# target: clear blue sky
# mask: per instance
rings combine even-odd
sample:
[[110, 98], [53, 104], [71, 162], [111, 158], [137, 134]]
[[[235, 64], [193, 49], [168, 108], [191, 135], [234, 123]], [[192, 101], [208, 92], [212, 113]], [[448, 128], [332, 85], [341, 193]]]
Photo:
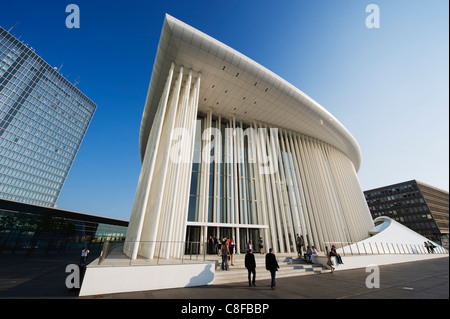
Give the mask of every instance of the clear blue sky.
[[[236, 49], [290, 82], [318, 102], [344, 124], [359, 142], [362, 153], [362, 165], [358, 175], [363, 190], [415, 179], [448, 191], [449, 183], [449, 0], [331, 0], [311, 1], [261, 0], [155, 1], [51, 0], [31, 1], [2, 1], [0, 9], [0, 25], [7, 29], [19, 22], [11, 32], [35, 49], [37, 53], [53, 66], [61, 67], [62, 74], [72, 82], [79, 80], [78, 88], [97, 104], [98, 108], [57, 203], [59, 208], [127, 220], [130, 216], [140, 170], [138, 145], [140, 123], [164, 15], [168, 13]], [[80, 7], [80, 29], [68, 29], [65, 25], [67, 14], [64, 9], [72, 2]], [[365, 24], [367, 4], [376, 3], [380, 9], [380, 29], [368, 29]]]

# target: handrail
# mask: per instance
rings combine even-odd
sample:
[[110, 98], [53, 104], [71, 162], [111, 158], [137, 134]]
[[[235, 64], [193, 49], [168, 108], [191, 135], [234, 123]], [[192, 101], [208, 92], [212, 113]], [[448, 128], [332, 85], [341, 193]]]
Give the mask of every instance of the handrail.
[[103, 244], [102, 249], [100, 253], [99, 260], [98, 264], [100, 265], [107, 257], [109, 255], [113, 248], [117, 247], [119, 245], [123, 245], [124, 241], [115, 241], [105, 240]]
[[[201, 261], [206, 261], [207, 249], [207, 242], [195, 241], [125, 241], [125, 244], [130, 244], [139, 243], [139, 246], [146, 246], [153, 251], [153, 258], [148, 260], [152, 260], [159, 264], [164, 261], [171, 264], [182, 263], [189, 261], [199, 261], [199, 256]], [[130, 259], [130, 266], [133, 262], [133, 259]]]
[[[173, 264], [191, 262], [206, 261], [208, 242], [196, 241], [128, 241], [124, 242], [122, 241], [115, 244], [128, 244], [132, 245], [137, 242], [141, 245], [146, 245], [154, 251], [153, 259], [145, 259], [149, 262], [155, 262], [156, 264], [165, 263]], [[433, 252], [428, 252], [425, 247], [414, 244], [389, 243], [385, 242], [339, 242], [324, 242], [324, 252], [326, 246], [331, 250], [331, 245], [335, 245], [338, 253], [345, 256], [350, 255], [406, 254], [449, 254], [448, 250], [441, 246], [437, 245]], [[99, 261], [100, 265], [109, 255], [112, 249], [118, 245], [111, 246], [114, 242], [105, 241]], [[130, 258], [129, 264], [137, 263], [137, 261]], [[217, 255], [217, 251], [213, 254]]]
[[362, 241], [363, 242], [324, 242], [324, 252], [326, 248], [331, 249], [331, 245], [335, 245], [337, 252], [346, 256], [347, 254], [354, 255], [361, 255], [364, 253], [365, 255], [386, 254], [449, 254], [449, 251], [440, 245], [436, 245], [428, 250], [424, 245], [412, 244], [394, 243], [370, 241], [366, 242]]

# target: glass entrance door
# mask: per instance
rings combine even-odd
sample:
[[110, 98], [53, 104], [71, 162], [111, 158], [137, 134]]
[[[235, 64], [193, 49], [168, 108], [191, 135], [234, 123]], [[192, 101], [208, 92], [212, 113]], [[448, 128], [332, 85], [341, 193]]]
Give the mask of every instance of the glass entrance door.
[[199, 254], [200, 252], [201, 243], [200, 241], [201, 227], [197, 226], [188, 226], [187, 228], [186, 237], [186, 241], [185, 254]]
[[242, 253], [246, 253], [246, 246], [248, 242], [247, 229], [241, 229], [243, 228], [239, 229], [239, 242], [240, 252]]

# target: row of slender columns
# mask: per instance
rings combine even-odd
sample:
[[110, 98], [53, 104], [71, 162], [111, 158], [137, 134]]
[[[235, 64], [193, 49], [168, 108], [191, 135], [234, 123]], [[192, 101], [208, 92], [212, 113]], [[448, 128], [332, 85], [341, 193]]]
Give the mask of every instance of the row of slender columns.
[[[268, 127], [261, 124], [253, 123], [251, 131], [244, 134], [238, 129], [233, 138], [226, 136], [224, 150], [229, 153], [231, 148], [239, 156], [245, 134], [248, 139], [248, 149], [250, 156], [261, 158], [266, 155], [277, 160], [277, 169], [269, 174], [262, 174], [258, 162], [254, 161], [248, 166], [250, 179], [255, 183], [254, 188], [248, 183], [239, 184], [251, 189], [239, 189], [239, 193], [230, 194], [233, 205], [227, 211], [229, 223], [246, 223], [249, 219], [248, 213], [255, 214], [254, 223], [269, 225], [268, 229], [263, 229], [265, 239], [269, 246], [280, 252], [292, 252], [295, 248], [295, 241], [297, 233], [303, 235], [308, 245], [314, 245], [320, 250], [324, 250], [326, 245], [333, 243], [352, 242], [367, 238], [369, 229], [374, 226], [352, 163], [342, 152], [324, 143], [290, 132], [282, 131], [280, 136], [260, 133], [259, 129], [264, 129], [269, 132]], [[246, 194], [256, 195], [256, 211], [248, 212], [242, 200]], [[233, 169], [232, 182], [237, 183], [246, 174], [246, 165]], [[237, 128], [234, 119], [230, 119], [226, 127]], [[208, 114], [206, 123], [210, 123], [211, 114]], [[218, 222], [215, 212], [213, 222]], [[208, 193], [203, 193], [204, 198], [208, 197]], [[238, 156], [235, 160], [243, 160]], [[207, 165], [204, 169], [209, 170]]]
[[[192, 158], [193, 152], [192, 146], [197, 114], [200, 80], [199, 73], [192, 88], [193, 76], [191, 71], [185, 78], [184, 68], [180, 66], [177, 78], [173, 84], [174, 65], [172, 63], [150, 133], [144, 158], [124, 247], [124, 253], [134, 259], [139, 255], [151, 259], [156, 255], [168, 258], [169, 255], [180, 256], [184, 246], [176, 243], [182, 243], [185, 237], [191, 172], [191, 166], [188, 159]], [[192, 137], [190, 141], [179, 142], [174, 138], [177, 131], [181, 139]], [[177, 149], [175, 143], [178, 143], [183, 146]], [[177, 154], [172, 153], [177, 150]]]
[[[290, 237], [296, 233], [303, 235], [307, 245], [314, 245], [319, 250], [324, 250], [325, 246], [335, 243], [346, 243], [358, 241], [368, 237], [368, 232], [374, 225], [357, 178], [356, 172], [350, 160], [340, 151], [322, 142], [290, 132], [283, 131], [280, 138], [281, 144], [280, 153], [285, 155], [284, 160], [279, 161], [280, 171], [285, 171], [285, 177], [281, 173], [279, 183], [290, 185], [287, 189], [289, 196], [289, 204], [285, 203], [286, 212], [290, 212], [293, 222], [293, 226]], [[280, 251], [290, 252], [288, 248], [283, 249], [282, 242], [279, 246]], [[284, 238], [284, 245], [288, 244], [288, 240]], [[283, 240], [278, 234], [278, 241]]]
[[[251, 220], [253, 224], [269, 225], [268, 229], [261, 229], [266, 242], [271, 247], [280, 252], [292, 252], [295, 248], [296, 234], [302, 234], [307, 244], [316, 246], [320, 250], [324, 250], [326, 245], [333, 243], [352, 242], [366, 238], [373, 223], [352, 163], [342, 152], [322, 142], [284, 130], [277, 134], [269, 134], [269, 128], [263, 124], [253, 123], [250, 130], [239, 130], [243, 125], [234, 119], [222, 120], [220, 115], [213, 124], [211, 111], [204, 118], [205, 129], [219, 126], [222, 121], [226, 123], [226, 127], [234, 130], [232, 134], [226, 134], [223, 147], [225, 154], [226, 175], [224, 185], [218, 185], [219, 167], [217, 162], [221, 160], [218, 151], [222, 146], [217, 137], [212, 138], [209, 133], [203, 135], [203, 148], [209, 149], [211, 142], [214, 146], [214, 193], [209, 195], [209, 163], [202, 163], [202, 176], [199, 195], [200, 203], [196, 221], [207, 223], [208, 211], [207, 201], [209, 196], [214, 197], [213, 215], [213, 223], [221, 222], [218, 213], [217, 200], [219, 187], [226, 187], [226, 199], [231, 199], [232, 205], [227, 207], [225, 220], [230, 224], [246, 224]], [[263, 159], [268, 156], [277, 168], [268, 174], [264, 173], [256, 159]], [[246, 165], [239, 165], [243, 160], [244, 138], [248, 139], [248, 156]], [[256, 200], [255, 208], [249, 211], [245, 204], [247, 200]], [[206, 240], [206, 227], [202, 232], [201, 241]], [[247, 176], [251, 183], [239, 182]]]

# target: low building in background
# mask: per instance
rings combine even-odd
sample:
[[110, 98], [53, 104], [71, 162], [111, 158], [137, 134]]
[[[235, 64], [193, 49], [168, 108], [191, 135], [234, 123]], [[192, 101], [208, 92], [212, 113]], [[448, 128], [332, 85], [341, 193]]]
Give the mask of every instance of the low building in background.
[[438, 242], [448, 249], [449, 227], [449, 192], [437, 188], [415, 180], [406, 181], [406, 182], [385, 186], [370, 190], [364, 192], [373, 219], [383, 216], [389, 217], [433, 241]]
[[0, 253], [49, 253], [60, 253], [76, 251], [81, 251], [84, 247], [88, 246], [91, 252], [100, 252], [104, 241], [124, 241], [129, 222], [120, 220], [41, 206], [34, 205], [0, 199]]

